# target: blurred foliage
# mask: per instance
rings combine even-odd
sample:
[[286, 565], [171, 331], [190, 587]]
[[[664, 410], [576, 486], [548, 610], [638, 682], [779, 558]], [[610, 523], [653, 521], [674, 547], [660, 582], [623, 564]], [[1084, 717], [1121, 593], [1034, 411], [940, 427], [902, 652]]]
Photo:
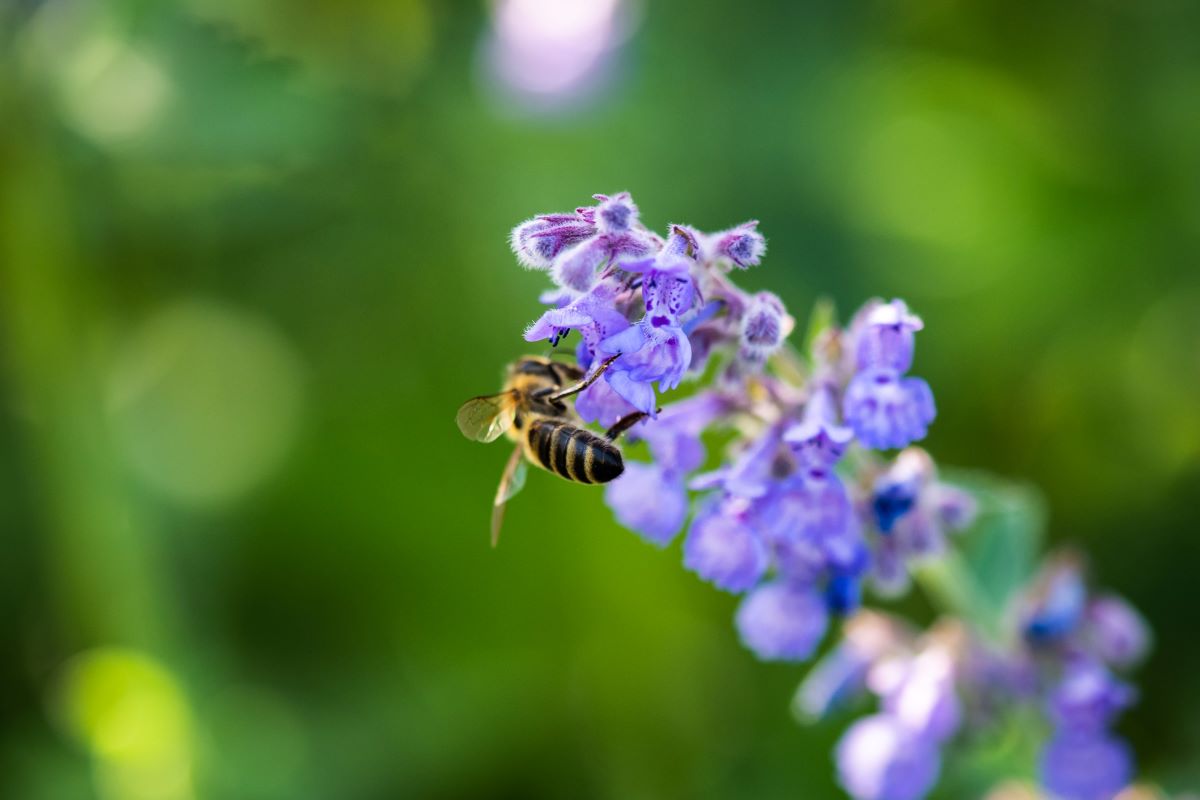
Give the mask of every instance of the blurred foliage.
[[944, 556], [928, 561], [919, 568], [916, 578], [921, 588], [928, 593], [938, 609], [971, 621], [983, 636], [1000, 643], [1016, 629], [1014, 616], [1022, 591], [1028, 589], [1037, 575], [1041, 547], [1044, 543], [1046, 513], [1039, 495], [1030, 488], [960, 471], [953, 471], [941, 479], [971, 492], [977, 501], [976, 519], [970, 529], [952, 540], [950, 549]]
[[[615, 56], [607, 86], [559, 115], [527, 112], [492, 95], [478, 54], [491, 5], [426, 1], [13, 0], [0, 6], [0, 536], [0, 796], [33, 798], [752, 797], [837, 798], [829, 752], [843, 722], [800, 729], [786, 709], [801, 669], [756, 663], [737, 644], [729, 620], [735, 602], [680, 569], [677, 546], [660, 553], [614, 525], [597, 492], [534, 475], [511, 507], [501, 548], [486, 547], [488, 503], [506, 454], [462, 440], [451, 421], [458, 402], [496, 386], [502, 366], [525, 349], [518, 333], [536, 315], [541, 276], [519, 271], [504, 244], [509, 226], [535, 212], [574, 207], [596, 191], [632, 190], [651, 225], [684, 220], [710, 230], [756, 216], [772, 243], [749, 285], [777, 290], [795, 312], [826, 292], [845, 310], [873, 295], [904, 296], [925, 319], [916, 368], [934, 387], [941, 415], [927, 444], [940, 461], [1031, 482], [1045, 494], [1050, 542], [1073, 541], [1092, 553], [1094, 572], [1154, 621], [1159, 649], [1142, 674], [1143, 702], [1125, 721], [1147, 775], [1172, 787], [1200, 783], [1200, 643], [1192, 610], [1199, 549], [1193, 506], [1200, 483], [1200, 5], [1179, 1], [752, 3], [730, 9], [665, 0], [643, 4], [640, 28]], [[919, 595], [900, 607], [921, 618], [933, 615]]]

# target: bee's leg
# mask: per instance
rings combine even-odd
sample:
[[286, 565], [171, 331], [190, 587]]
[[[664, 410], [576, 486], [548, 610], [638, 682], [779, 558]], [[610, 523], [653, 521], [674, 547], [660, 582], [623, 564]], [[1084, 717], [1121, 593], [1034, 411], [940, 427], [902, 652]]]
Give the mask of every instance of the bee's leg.
[[[603, 361], [597, 369], [581, 381], [569, 387], [551, 395], [547, 398], [549, 402], [556, 402], [579, 393], [596, 381], [611, 365], [621, 354], [610, 356], [610, 357]], [[536, 398], [539, 397], [544, 390], [540, 390], [532, 395]]]
[[605, 438], [611, 441], [615, 440], [618, 436], [648, 416], [647, 412], [638, 411], [626, 415], [620, 418], [605, 434]]

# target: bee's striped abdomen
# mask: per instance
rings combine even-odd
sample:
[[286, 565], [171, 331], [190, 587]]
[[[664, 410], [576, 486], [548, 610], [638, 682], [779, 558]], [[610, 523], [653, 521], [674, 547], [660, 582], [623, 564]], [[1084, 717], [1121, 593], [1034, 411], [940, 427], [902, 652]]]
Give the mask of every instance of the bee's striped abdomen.
[[610, 442], [568, 422], [549, 420], [538, 420], [528, 427], [527, 451], [531, 459], [546, 469], [568, 480], [585, 483], [605, 483], [614, 479], [623, 472], [623, 463], [620, 451]]

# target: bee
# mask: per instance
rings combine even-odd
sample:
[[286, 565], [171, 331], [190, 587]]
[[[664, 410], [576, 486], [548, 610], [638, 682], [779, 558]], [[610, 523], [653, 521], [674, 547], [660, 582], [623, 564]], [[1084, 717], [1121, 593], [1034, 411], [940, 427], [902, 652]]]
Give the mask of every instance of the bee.
[[614, 442], [621, 433], [646, 416], [645, 412], [635, 412], [621, 418], [602, 437], [585, 428], [574, 411], [563, 401], [581, 392], [598, 379], [618, 356], [611, 356], [589, 375], [575, 365], [536, 356], [524, 356], [509, 366], [503, 390], [496, 394], [472, 398], [461, 406], [456, 417], [457, 426], [466, 438], [487, 443], [505, 435], [517, 444], [506, 465], [494, 500], [491, 527], [492, 546], [497, 544], [505, 505], [524, 485], [527, 463], [532, 463], [569, 481], [588, 484], [608, 483], [624, 472], [623, 456]]

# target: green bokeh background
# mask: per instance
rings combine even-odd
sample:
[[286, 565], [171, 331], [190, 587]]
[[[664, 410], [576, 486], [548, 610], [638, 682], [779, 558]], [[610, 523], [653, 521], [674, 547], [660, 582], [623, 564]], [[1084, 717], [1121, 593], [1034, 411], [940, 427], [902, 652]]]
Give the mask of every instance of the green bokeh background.
[[[1097, 577], [1139, 605], [1157, 629], [1156, 653], [1140, 674], [1143, 700], [1123, 721], [1147, 777], [1174, 789], [1200, 784], [1200, 630], [1196, 621], [1200, 456], [1200, 5], [1179, 0], [1031, 3], [952, 0], [710, 4], [649, 0], [605, 90], [555, 114], [529, 113], [498, 100], [479, 77], [489, 6], [424, 0], [188, 0], [178, 3], [9, 0], [0, 10], [0, 797], [28, 798], [837, 798], [829, 752], [845, 721], [801, 728], [786, 708], [802, 668], [756, 663], [737, 643], [729, 621], [735, 602], [680, 568], [678, 545], [660, 552], [616, 526], [596, 492], [535, 474], [511, 508], [501, 548], [486, 547], [487, 506], [507, 450], [465, 442], [451, 421], [460, 400], [494, 388], [503, 364], [520, 353], [545, 277], [517, 269], [505, 242], [511, 225], [536, 212], [573, 208], [594, 193], [630, 189], [652, 227], [683, 220], [709, 230], [758, 217], [771, 251], [745, 284], [774, 289], [801, 318], [820, 293], [849, 309], [872, 295], [904, 296], [925, 320], [915, 369], [933, 385], [941, 412], [926, 445], [942, 462], [1036, 483], [1050, 510], [1050, 539], [1087, 548]], [[903, 608], [926, 621], [932, 612], [918, 596]]]

